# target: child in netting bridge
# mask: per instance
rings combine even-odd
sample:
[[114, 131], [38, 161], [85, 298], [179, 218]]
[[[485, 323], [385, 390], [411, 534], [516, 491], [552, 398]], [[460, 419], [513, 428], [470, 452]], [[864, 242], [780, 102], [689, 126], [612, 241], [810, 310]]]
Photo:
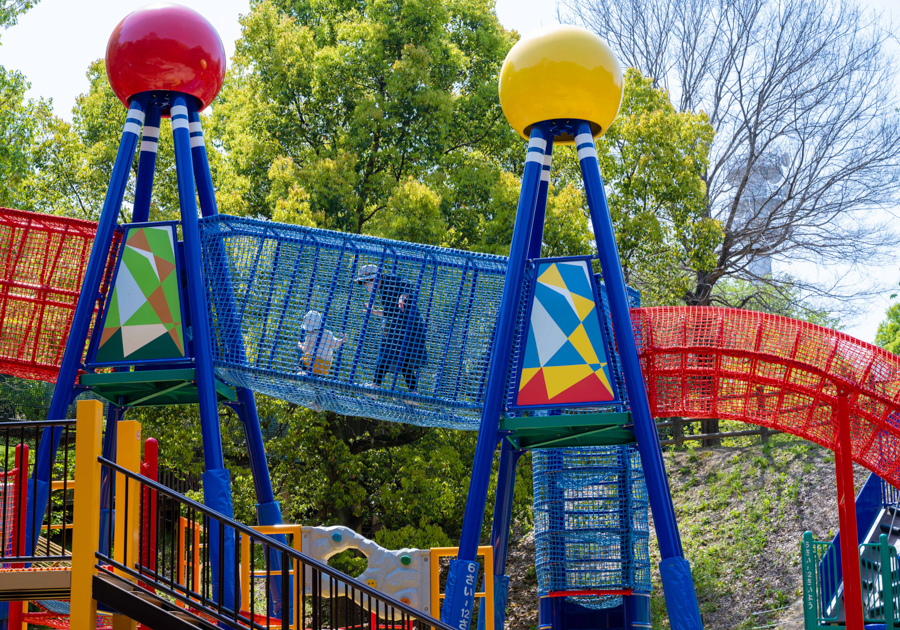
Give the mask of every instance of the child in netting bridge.
[[342, 333], [338, 338], [331, 331], [322, 327], [323, 316], [320, 312], [311, 310], [304, 317], [301, 328], [306, 334], [303, 341], [297, 342], [301, 355], [300, 362], [302, 367], [298, 375], [305, 376], [308, 372], [318, 376], [329, 376], [334, 352], [346, 341], [346, 334]]

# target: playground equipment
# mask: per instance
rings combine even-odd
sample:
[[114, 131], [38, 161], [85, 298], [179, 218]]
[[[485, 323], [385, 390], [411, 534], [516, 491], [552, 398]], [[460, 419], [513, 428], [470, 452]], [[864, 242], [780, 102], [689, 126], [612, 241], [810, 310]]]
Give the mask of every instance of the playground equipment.
[[[99, 224], [11, 211], [1, 211], [0, 372], [56, 381], [49, 417], [62, 418], [76, 394], [87, 389], [110, 402], [101, 455], [99, 405], [94, 403], [78, 430], [76, 529], [72, 557], [72, 627], [95, 624], [97, 600], [153, 627], [268, 627], [274, 618], [284, 628], [419, 627], [466, 630], [477, 613], [479, 539], [494, 452], [502, 447], [484, 602], [494, 601], [493, 627], [502, 629], [508, 585], [505, 569], [516, 461], [525, 449], [538, 449], [535, 470], [540, 626], [564, 629], [649, 627], [647, 505], [652, 510], [662, 558], [660, 569], [672, 629], [702, 628], [687, 561], [683, 554], [652, 415], [720, 417], [749, 421], [800, 435], [836, 451], [842, 536], [857, 540], [849, 465], [853, 459], [897, 484], [899, 359], [841, 334], [782, 318], [720, 309], [635, 309], [638, 297], [625, 286], [594, 144], [616, 117], [622, 94], [622, 73], [612, 52], [595, 35], [569, 27], [546, 30], [518, 42], [500, 72], [500, 99], [511, 125], [529, 142], [509, 259], [218, 215], [198, 112], [217, 94], [225, 70], [221, 42], [207, 21], [186, 8], [156, 4], [126, 17], [115, 30], [106, 54], [110, 82], [129, 111]], [[450, 567], [440, 621], [431, 617], [437, 604], [434, 556], [430, 554], [432, 597], [425, 600], [424, 552], [377, 550], [338, 529], [308, 547], [285, 544], [297, 526], [284, 526], [272, 491], [254, 399], [255, 390], [318, 409], [429, 426], [480, 430], [460, 547]], [[203, 506], [139, 475], [135, 425], [121, 418], [130, 406], [199, 404], [206, 471]], [[597, 256], [540, 257], [553, 143], [576, 145], [597, 245]], [[259, 531], [232, 521], [229, 472], [224, 468], [217, 410], [220, 401], [235, 408], [244, 428], [257, 496]], [[37, 521], [49, 505], [52, 466], [67, 424], [46, 424], [28, 486], [24, 549], [9, 562], [37, 563]], [[181, 221], [147, 222], [161, 116], [172, 117]], [[364, 581], [351, 579], [319, 561], [335, 551], [334, 533], [371, 550], [375, 561]], [[863, 619], [858, 557], [844, 544], [841, 560], [847, 627]], [[116, 226], [139, 133], [142, 138], [131, 224]], [[139, 499], [150, 492], [168, 543], [153, 551]], [[256, 579], [265, 583], [265, 602], [257, 600]], [[599, 261], [604, 284], [592, 273]]]
[[[863, 620], [867, 628], [883, 628], [891, 630], [900, 626], [900, 578], [897, 549], [900, 538], [900, 492], [872, 473], [855, 500], [859, 538], [858, 540], [861, 593]], [[848, 626], [841, 555], [841, 535], [836, 536], [833, 541], [814, 541], [811, 532], [805, 532], [801, 546], [804, 625], [804, 630], [819, 630], [825, 627]]]

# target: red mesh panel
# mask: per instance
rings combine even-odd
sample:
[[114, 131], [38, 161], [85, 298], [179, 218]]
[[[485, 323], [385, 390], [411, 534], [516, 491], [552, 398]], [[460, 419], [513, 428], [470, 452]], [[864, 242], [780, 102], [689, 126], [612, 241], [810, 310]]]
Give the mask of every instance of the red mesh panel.
[[87, 265], [97, 225], [93, 222], [15, 210], [0, 207], [0, 372], [24, 378], [55, 382]]
[[900, 488], [900, 357], [834, 330], [783, 317], [741, 310], [714, 308], [633, 308], [631, 314], [653, 416], [732, 419], [773, 428], [807, 439], [832, 450], [834, 446], [838, 386], [848, 392], [853, 460]]

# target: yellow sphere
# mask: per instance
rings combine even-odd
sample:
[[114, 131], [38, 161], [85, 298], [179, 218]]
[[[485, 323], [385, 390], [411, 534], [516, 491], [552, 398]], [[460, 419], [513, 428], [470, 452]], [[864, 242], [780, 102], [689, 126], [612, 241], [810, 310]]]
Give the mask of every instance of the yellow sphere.
[[[501, 107], [510, 125], [525, 138], [529, 137], [531, 125], [542, 121], [575, 119], [589, 121], [595, 138], [603, 134], [613, 122], [621, 105], [624, 86], [623, 73], [615, 54], [600, 37], [583, 28], [572, 26], [555, 26], [539, 30], [521, 39], [508, 53], [500, 73], [499, 90]], [[571, 144], [574, 139], [571, 133], [563, 131], [553, 139], [558, 143]]]

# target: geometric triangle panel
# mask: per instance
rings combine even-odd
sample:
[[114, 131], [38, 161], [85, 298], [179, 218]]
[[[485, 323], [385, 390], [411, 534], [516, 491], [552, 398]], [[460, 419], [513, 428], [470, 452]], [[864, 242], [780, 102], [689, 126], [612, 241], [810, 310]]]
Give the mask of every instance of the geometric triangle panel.
[[175, 246], [176, 240], [175, 225], [161, 225], [149, 227], [127, 228], [122, 246], [110, 297], [103, 315], [101, 334], [94, 361], [101, 363], [137, 362], [164, 359], [181, 359], [186, 356], [181, 315], [181, 295], [176, 266]]
[[561, 405], [575, 405], [610, 402], [616, 399], [608, 364], [607, 347], [595, 298], [594, 280], [587, 260], [549, 261], [539, 263], [525, 342], [526, 346], [518, 370], [518, 391], [515, 405], [519, 407], [541, 407]]

